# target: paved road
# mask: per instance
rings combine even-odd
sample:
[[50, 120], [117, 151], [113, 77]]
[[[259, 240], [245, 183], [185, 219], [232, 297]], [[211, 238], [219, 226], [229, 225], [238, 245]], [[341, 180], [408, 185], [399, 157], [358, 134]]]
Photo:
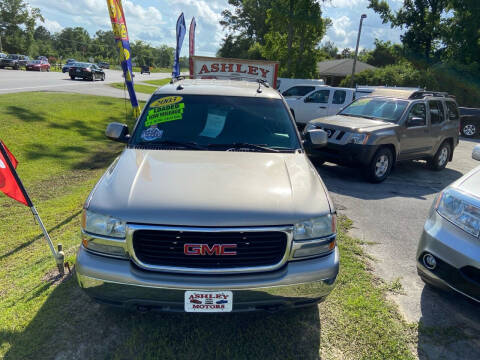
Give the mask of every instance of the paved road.
[[[48, 91], [71, 92], [104, 96], [120, 97], [129, 96], [122, 90], [113, 88], [107, 83], [118, 82], [123, 82], [122, 72], [115, 70], [105, 70], [106, 78], [104, 82], [100, 81], [93, 82], [80, 80], [70, 80], [68, 73], [50, 72], [30, 72], [6, 69], [0, 69], [0, 94], [8, 93], [32, 91]], [[150, 75], [141, 75], [137, 73], [134, 80], [135, 82], [139, 82], [143, 80], [150, 80], [166, 78], [170, 77], [170, 74], [162, 73], [153, 73]], [[146, 100], [151, 96], [147, 94], [137, 93], [138, 100]]]
[[[462, 139], [454, 154], [454, 160], [442, 172], [434, 172], [428, 169], [425, 162], [407, 162], [399, 164], [389, 178], [381, 184], [371, 184], [364, 181], [358, 170], [325, 163], [318, 170], [326, 184], [339, 211], [349, 217], [354, 223], [353, 236], [374, 244], [365, 246], [367, 250], [376, 260], [373, 265], [375, 273], [388, 282], [399, 278], [405, 293], [391, 296], [409, 323], [421, 320], [426, 327], [419, 332], [419, 359], [480, 359], [480, 305], [459, 295], [442, 293], [425, 286], [416, 273], [415, 257], [417, 244], [426, 218], [435, 195], [447, 185], [457, 179], [480, 163], [471, 158], [473, 146], [480, 143], [480, 139], [475, 141]], [[466, 341], [465, 336], [473, 336], [477, 339]]]

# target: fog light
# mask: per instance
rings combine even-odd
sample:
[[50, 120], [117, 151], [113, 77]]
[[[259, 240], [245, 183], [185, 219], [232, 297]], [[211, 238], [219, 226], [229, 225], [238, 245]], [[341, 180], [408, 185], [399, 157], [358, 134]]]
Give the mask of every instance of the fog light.
[[430, 270], [434, 270], [436, 267], [436, 261], [435, 257], [431, 254], [428, 253], [423, 256], [423, 262], [425, 267]]

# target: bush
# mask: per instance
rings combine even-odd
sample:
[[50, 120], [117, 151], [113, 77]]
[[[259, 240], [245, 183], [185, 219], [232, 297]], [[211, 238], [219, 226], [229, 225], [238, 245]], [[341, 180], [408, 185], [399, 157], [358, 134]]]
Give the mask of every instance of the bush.
[[[480, 65], [476, 63], [469, 65], [464, 65], [456, 63], [440, 63], [426, 69], [422, 69], [415, 67], [411, 62], [401, 62], [403, 63], [388, 66], [373, 70], [367, 70], [355, 75], [355, 83], [361, 85], [394, 86], [417, 87], [438, 91], [444, 91], [455, 96], [460, 106], [475, 107], [480, 107]], [[340, 86], [347, 86], [350, 82], [350, 75], [341, 82]]]

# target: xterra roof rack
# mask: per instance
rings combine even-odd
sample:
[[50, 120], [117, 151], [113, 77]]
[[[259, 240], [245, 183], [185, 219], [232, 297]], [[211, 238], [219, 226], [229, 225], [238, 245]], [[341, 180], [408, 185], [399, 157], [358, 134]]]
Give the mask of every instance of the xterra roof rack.
[[410, 99], [422, 99], [426, 97], [447, 97], [454, 98], [454, 96], [450, 95], [446, 92], [438, 92], [434, 91], [420, 90], [422, 91], [417, 91], [411, 94], [409, 98]]

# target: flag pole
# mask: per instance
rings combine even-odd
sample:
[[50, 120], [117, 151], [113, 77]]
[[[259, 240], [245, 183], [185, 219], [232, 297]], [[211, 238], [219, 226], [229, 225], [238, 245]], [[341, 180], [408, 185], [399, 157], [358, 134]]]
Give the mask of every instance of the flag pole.
[[51, 251], [54, 257], [59, 271], [62, 276], [64, 275], [64, 255], [61, 244], [58, 245], [58, 253], [55, 249], [52, 241], [39, 215], [26, 190], [13, 165], [7, 152], [4, 147], [2, 142], [0, 142], [0, 150], [16, 182], [26, 200], [27, 204], [31, 211], [41, 228], [44, 236]]

